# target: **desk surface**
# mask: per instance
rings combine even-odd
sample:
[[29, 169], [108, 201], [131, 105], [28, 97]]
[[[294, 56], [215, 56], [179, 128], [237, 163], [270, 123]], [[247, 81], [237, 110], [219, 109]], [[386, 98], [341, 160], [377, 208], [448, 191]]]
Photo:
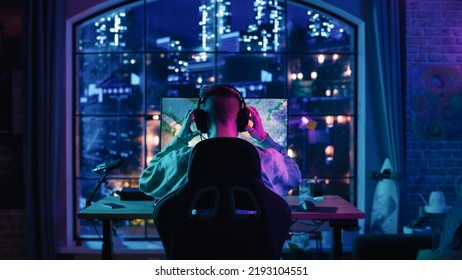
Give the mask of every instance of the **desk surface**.
[[[353, 205], [349, 202], [339, 196], [333, 195], [326, 195], [322, 201], [318, 201], [314, 202], [317, 208], [315, 211], [292, 211], [292, 219], [311, 220], [332, 220], [355, 219], [365, 219], [365, 213], [360, 210]], [[299, 206], [299, 201], [298, 196], [288, 196], [284, 198], [290, 206]]]
[[[82, 210], [78, 213], [78, 218], [87, 219], [109, 219], [113, 220], [136, 219], [153, 219], [153, 201], [143, 200], [139, 200], [135, 201], [131, 200], [120, 200], [120, 197], [108, 196], [98, 201], [86, 208]], [[124, 206], [123, 208], [111, 208], [104, 205], [106, 203], [113, 203]]]
[[[82, 210], [78, 214], [78, 218], [87, 219], [109, 219], [113, 220], [136, 219], [153, 219], [153, 201], [140, 201], [120, 200], [120, 197], [109, 196], [102, 199], [88, 207]], [[350, 203], [339, 196], [326, 195], [323, 201], [316, 201], [317, 210], [313, 212], [309, 212], [296, 210], [291, 211], [293, 219], [308, 220], [331, 220], [354, 219], [365, 219], [365, 214]], [[298, 196], [286, 196], [285, 199], [291, 207], [298, 206]], [[111, 208], [104, 205], [106, 203], [115, 203], [124, 206], [123, 208]], [[323, 211], [323, 209], [328, 209], [334, 211]]]

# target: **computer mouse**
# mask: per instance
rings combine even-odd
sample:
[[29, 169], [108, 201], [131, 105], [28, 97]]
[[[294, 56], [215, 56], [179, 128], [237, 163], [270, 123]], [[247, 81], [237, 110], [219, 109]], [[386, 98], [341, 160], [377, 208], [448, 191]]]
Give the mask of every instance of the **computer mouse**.
[[314, 202], [306, 200], [302, 201], [300, 201], [300, 205], [304, 210], [309, 211], [314, 211], [316, 210], [316, 206]]

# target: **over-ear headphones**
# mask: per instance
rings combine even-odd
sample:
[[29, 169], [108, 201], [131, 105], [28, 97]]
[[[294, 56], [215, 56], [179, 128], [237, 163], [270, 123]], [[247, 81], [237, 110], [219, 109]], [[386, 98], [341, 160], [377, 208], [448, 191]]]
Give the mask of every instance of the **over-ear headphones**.
[[197, 107], [194, 112], [194, 117], [197, 129], [204, 133], [208, 133], [208, 118], [207, 114], [205, 110], [201, 109], [201, 105], [205, 103], [205, 101], [210, 95], [230, 93], [240, 100], [240, 109], [238, 113], [237, 122], [237, 128], [239, 132], [244, 132], [247, 125], [249, 121], [249, 112], [247, 108], [243, 97], [240, 91], [231, 85], [219, 84], [202, 88], [199, 95], [200, 97], [198, 101]]

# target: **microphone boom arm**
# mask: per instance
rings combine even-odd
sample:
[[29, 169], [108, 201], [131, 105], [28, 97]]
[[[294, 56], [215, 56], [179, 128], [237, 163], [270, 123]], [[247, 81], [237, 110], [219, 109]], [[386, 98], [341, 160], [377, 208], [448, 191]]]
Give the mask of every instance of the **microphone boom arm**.
[[106, 181], [106, 178], [108, 173], [107, 171], [103, 173], [98, 180], [98, 181], [94, 188], [92, 193], [87, 199], [85, 204], [85, 208], [86, 208], [91, 205], [91, 201], [94, 196], [99, 188], [100, 188], [101, 184]]
[[94, 188], [92, 193], [87, 199], [85, 203], [85, 208], [91, 205], [91, 201], [94, 196], [96, 192], [100, 187], [102, 183], [106, 181], [106, 178], [110, 171], [122, 166], [122, 161], [119, 159], [115, 161], [106, 162], [95, 167], [92, 171], [97, 173], [101, 175], [97, 183]]

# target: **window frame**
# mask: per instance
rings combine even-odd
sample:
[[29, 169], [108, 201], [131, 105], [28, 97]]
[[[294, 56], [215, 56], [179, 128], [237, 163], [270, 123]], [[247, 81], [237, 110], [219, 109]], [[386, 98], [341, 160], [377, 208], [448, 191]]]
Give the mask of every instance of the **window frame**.
[[[140, 5], [146, 5], [145, 1], [135, 1], [113, 0], [104, 2], [88, 9], [82, 13], [67, 20], [66, 50], [67, 54], [66, 59], [66, 112], [66, 136], [68, 140], [66, 142], [66, 155], [67, 161], [66, 176], [67, 182], [66, 193], [67, 207], [68, 211], [66, 211], [68, 229], [74, 229], [67, 232], [68, 240], [73, 240], [78, 239], [78, 234], [74, 226], [77, 215], [77, 206], [74, 197], [76, 161], [75, 151], [77, 150], [76, 144], [75, 113], [76, 112], [75, 95], [76, 84], [74, 71], [76, 63], [75, 41], [75, 27], [80, 23], [98, 15], [127, 4], [135, 2], [144, 2]], [[365, 49], [364, 22], [361, 20], [336, 7], [317, 0], [289, 0], [286, 2], [293, 2], [307, 7], [311, 7], [334, 17], [339, 18], [344, 22], [349, 23], [355, 30], [355, 62], [356, 78], [354, 79], [355, 97], [355, 135], [353, 144], [356, 151], [354, 158], [356, 174], [354, 174], [356, 187], [355, 196], [352, 202], [357, 205], [360, 209], [364, 209], [364, 192], [365, 168], [364, 164], [365, 160], [365, 120], [360, 116], [365, 116], [365, 109], [363, 104], [365, 99]], [[286, 51], [282, 54], [287, 56], [291, 53]], [[143, 53], [148, 53], [148, 50], [143, 50]]]

